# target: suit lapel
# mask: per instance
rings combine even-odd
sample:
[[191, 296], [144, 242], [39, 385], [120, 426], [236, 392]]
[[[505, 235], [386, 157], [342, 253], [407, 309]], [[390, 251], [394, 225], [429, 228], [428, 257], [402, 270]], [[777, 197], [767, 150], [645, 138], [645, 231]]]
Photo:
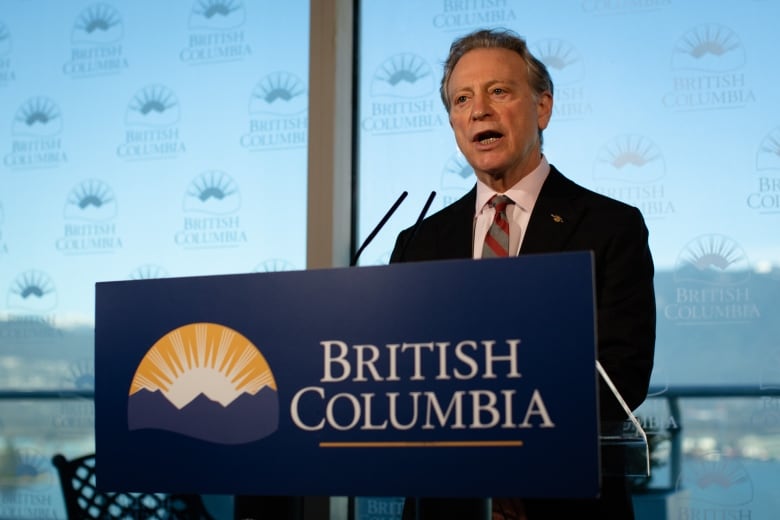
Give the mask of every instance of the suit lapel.
[[566, 243], [576, 228], [584, 210], [580, 197], [583, 193], [582, 189], [562, 175], [556, 168], [551, 166], [550, 172], [543, 185], [528, 224], [527, 230], [522, 243], [520, 254], [553, 252], [563, 250]]
[[452, 205], [453, 214], [453, 218], [449, 220], [449, 227], [444, 234], [450, 236], [443, 241], [442, 246], [445, 250], [445, 256], [448, 258], [471, 258], [473, 254], [473, 236], [474, 210], [476, 202], [476, 186], [464, 196]]

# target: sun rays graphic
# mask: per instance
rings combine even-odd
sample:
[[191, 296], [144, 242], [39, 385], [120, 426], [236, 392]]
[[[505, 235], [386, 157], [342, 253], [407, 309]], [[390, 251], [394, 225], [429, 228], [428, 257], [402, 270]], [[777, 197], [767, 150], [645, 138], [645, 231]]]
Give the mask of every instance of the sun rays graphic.
[[143, 358], [136, 371], [130, 387], [130, 396], [144, 389], [152, 392], [159, 391], [177, 408], [181, 409], [201, 394], [226, 407], [243, 394], [255, 395], [266, 386], [276, 391], [276, 383], [269, 366], [264, 357], [250, 341], [238, 332], [222, 325], [211, 323], [193, 323], [178, 328], [168, 333], [157, 341]]

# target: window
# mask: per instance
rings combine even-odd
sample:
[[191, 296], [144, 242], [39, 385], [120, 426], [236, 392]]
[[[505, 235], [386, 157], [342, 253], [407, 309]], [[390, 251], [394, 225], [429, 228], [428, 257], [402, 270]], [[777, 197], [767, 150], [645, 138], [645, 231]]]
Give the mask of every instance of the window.
[[403, 190], [410, 196], [362, 255], [362, 265], [386, 264], [398, 232], [414, 223], [430, 192], [437, 192], [430, 214], [463, 196], [475, 183], [472, 171], [456, 147], [438, 91], [443, 63], [452, 39], [483, 26], [511, 28], [525, 37], [535, 55], [547, 64], [555, 85], [554, 113], [544, 137], [544, 151], [549, 161], [578, 183], [639, 207], [647, 220], [657, 272], [658, 340], [652, 395], [637, 413], [653, 437], [656, 464], [651, 482], [642, 482], [637, 494], [651, 490], [684, 491], [686, 498], [677, 505], [681, 516], [693, 517], [714, 509], [719, 514], [770, 516], [780, 505], [773, 493], [780, 454], [775, 443], [780, 367], [777, 343], [780, 282], [780, 254], [774, 232], [780, 207], [780, 125], [775, 108], [779, 102], [773, 75], [775, 21], [780, 13], [777, 3], [757, 1], [736, 4], [676, 2], [411, 2], [361, 2], [358, 138], [359, 234], [365, 237]]
[[308, 105], [309, 2], [300, 0], [271, 3], [232, 1], [158, 3], [118, 0], [107, 2], [17, 2], [0, 15], [0, 155], [0, 394], [9, 399], [0, 400], [0, 518], [63, 517], [60, 491], [49, 460], [56, 451], [73, 457], [94, 450], [92, 391], [94, 387], [94, 283], [102, 281], [301, 269], [305, 267], [306, 214], [288, 205], [277, 193], [306, 193]]

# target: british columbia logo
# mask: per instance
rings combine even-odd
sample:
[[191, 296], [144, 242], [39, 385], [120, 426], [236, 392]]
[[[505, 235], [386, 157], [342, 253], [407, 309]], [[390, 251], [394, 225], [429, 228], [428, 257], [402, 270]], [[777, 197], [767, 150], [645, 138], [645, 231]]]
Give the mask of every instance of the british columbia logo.
[[736, 457], [727, 457], [717, 452], [706, 453], [697, 461], [689, 466], [687, 470], [681, 475], [677, 484], [678, 489], [686, 489], [689, 493], [689, 503], [686, 511], [690, 518], [694, 518], [704, 515], [715, 515], [719, 513], [727, 513], [731, 516], [750, 518], [750, 509], [743, 509], [754, 501], [755, 493], [752, 479], [743, 464]]
[[449, 1], [441, 2], [443, 9], [433, 16], [432, 23], [434, 28], [447, 32], [462, 32], [474, 27], [486, 25], [510, 25], [517, 20], [517, 16], [511, 8], [507, 8], [507, 0], [490, 0], [481, 2], [467, 1]]
[[51, 493], [52, 485], [56, 483], [50, 456], [33, 447], [23, 446], [15, 446], [9, 435], [9, 439], [0, 451], [0, 487], [3, 491], [0, 501], [0, 518], [29, 519], [57, 518], [60, 513], [54, 505]]
[[748, 323], [760, 318], [761, 312], [751, 295], [748, 283], [751, 277], [751, 270], [747, 255], [743, 248], [733, 239], [724, 235], [715, 233], [696, 237], [687, 243], [679, 254], [676, 264], [674, 274], [675, 287], [673, 296], [667, 298], [668, 302], [664, 307], [663, 314], [666, 319], [681, 324], [705, 324], [715, 322]]
[[15, 276], [7, 290], [6, 305], [8, 310], [7, 323], [8, 327], [4, 328], [4, 333], [7, 337], [20, 342], [31, 340], [38, 341], [42, 338], [49, 339], [62, 337], [62, 328], [57, 325], [55, 316], [52, 312], [58, 305], [58, 293], [53, 278], [47, 273], [38, 269], [31, 268]]
[[67, 161], [67, 156], [63, 148], [61, 134], [63, 130], [63, 117], [60, 108], [56, 102], [47, 96], [36, 96], [28, 99], [19, 106], [14, 115], [12, 122], [11, 150], [4, 158], [4, 164], [13, 169], [44, 168], [59, 166]]
[[154, 343], [137, 367], [130, 386], [128, 401], [128, 430], [159, 429], [219, 444], [242, 444], [258, 440], [273, 434], [279, 426], [279, 400], [276, 381], [270, 367], [262, 354], [254, 344], [237, 331], [216, 323], [190, 323], [169, 332]]
[[117, 231], [115, 220], [118, 212], [117, 200], [110, 186], [99, 179], [88, 179], [77, 184], [68, 194], [63, 210], [65, 222], [62, 236], [57, 239], [55, 246], [58, 251], [67, 254], [82, 254], [111, 253], [122, 247], [122, 240]]
[[474, 179], [474, 175], [473, 168], [470, 166], [461, 152], [459, 150], [449, 157], [444, 166], [441, 174], [439, 206], [443, 208], [457, 200], [473, 187]]
[[435, 75], [431, 67], [423, 57], [413, 53], [399, 53], [388, 58], [376, 68], [371, 78], [369, 100], [364, 107], [361, 125], [362, 130], [374, 135], [422, 132], [442, 128], [447, 124], [446, 115], [439, 99]]
[[[17, 448], [12, 445], [7, 445], [4, 450], [4, 462], [12, 467], [3, 467], [4, 471], [0, 473], [0, 487], [9, 491], [12, 498], [15, 493], [11, 490], [15, 487], [22, 490], [38, 484], [44, 484], [51, 485], [52, 475], [49, 469], [49, 458], [33, 448]], [[6, 502], [4, 497], [2, 504]], [[45, 512], [52, 513], [50, 510]]]
[[533, 48], [534, 55], [546, 65], [552, 77], [555, 87], [555, 102], [553, 108], [553, 116], [558, 120], [577, 120], [592, 115], [593, 110], [591, 102], [583, 85], [585, 74], [585, 61], [580, 52], [570, 43], [560, 39], [547, 39], [534, 43]]
[[122, 42], [124, 35], [124, 26], [121, 14], [112, 5], [105, 3], [95, 3], [82, 10], [77, 16], [71, 30], [71, 57], [63, 66], [64, 74], [75, 78], [114, 74], [128, 67], [128, 62], [123, 53]]
[[81, 359], [71, 362], [68, 367], [68, 374], [65, 378], [64, 383], [66, 387], [70, 387], [81, 390], [94, 390], [95, 386], [94, 360], [90, 359]]
[[179, 53], [179, 57], [182, 62], [193, 64], [198, 64], [231, 61], [242, 59], [252, 53], [251, 46], [247, 43], [243, 27], [246, 21], [246, 14], [243, 2], [239, 0], [195, 0], [190, 11], [188, 20], [189, 32], [187, 44]]
[[593, 175], [597, 184], [596, 191], [638, 207], [646, 218], [663, 218], [675, 212], [674, 204], [669, 199], [662, 181], [666, 174], [666, 167], [663, 154], [657, 144], [647, 136], [635, 134], [623, 134], [616, 137], [600, 148], [593, 169]]
[[24, 311], [35, 313], [45, 312], [54, 309], [57, 304], [57, 293], [54, 282], [48, 274], [42, 271], [34, 269], [31, 269], [19, 274], [15, 277], [7, 294], [7, 306], [12, 309], [18, 309]]
[[185, 192], [183, 199], [184, 218], [182, 228], [175, 233], [174, 242], [183, 248], [211, 248], [234, 247], [247, 242], [247, 236], [241, 225], [238, 212], [241, 206], [241, 194], [238, 186], [231, 176], [221, 170], [210, 170], [202, 173], [191, 182]]
[[180, 133], [178, 124], [181, 116], [181, 108], [176, 94], [166, 86], [161, 84], [150, 84], [137, 91], [129, 102], [125, 112], [125, 120], [126, 126], [124, 142], [117, 146], [117, 156], [126, 160], [146, 160], [151, 159], [174, 158], [187, 150], [180, 137]]
[[305, 83], [295, 74], [285, 71], [277, 71], [263, 77], [252, 89], [248, 102], [249, 124], [249, 131], [241, 136], [240, 143], [243, 148], [252, 151], [304, 148], [307, 143], [308, 113], [308, 92]]
[[61, 379], [61, 388], [69, 388], [84, 392], [84, 395], [76, 399], [64, 400], [60, 403], [56, 414], [52, 416], [52, 426], [61, 432], [67, 431], [69, 435], [93, 434], [95, 417], [93, 399], [86, 394], [94, 392], [95, 382], [94, 360], [90, 358], [75, 359], [68, 364], [66, 372]]
[[755, 96], [744, 71], [747, 59], [744, 47], [738, 35], [728, 27], [715, 24], [705, 24], [694, 28], [682, 35], [674, 45], [671, 58], [672, 79], [672, 90], [663, 95], [662, 102], [665, 107], [677, 111], [741, 108], [755, 101]]
[[746, 202], [749, 208], [761, 214], [780, 214], [780, 127], [775, 127], [761, 141], [756, 156], [756, 171], [758, 175], [756, 185], [756, 189], [747, 195]]

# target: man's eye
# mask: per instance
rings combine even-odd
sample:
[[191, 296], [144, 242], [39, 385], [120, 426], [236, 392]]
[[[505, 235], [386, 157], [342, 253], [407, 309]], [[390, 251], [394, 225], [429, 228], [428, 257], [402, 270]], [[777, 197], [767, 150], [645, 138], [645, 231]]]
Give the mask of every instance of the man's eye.
[[465, 96], [457, 96], [455, 100], [455, 103], [458, 104], [464, 103], [467, 99], [468, 98], [464, 95]]
[[493, 91], [494, 94], [503, 94], [505, 91], [501, 88], [494, 88]]

